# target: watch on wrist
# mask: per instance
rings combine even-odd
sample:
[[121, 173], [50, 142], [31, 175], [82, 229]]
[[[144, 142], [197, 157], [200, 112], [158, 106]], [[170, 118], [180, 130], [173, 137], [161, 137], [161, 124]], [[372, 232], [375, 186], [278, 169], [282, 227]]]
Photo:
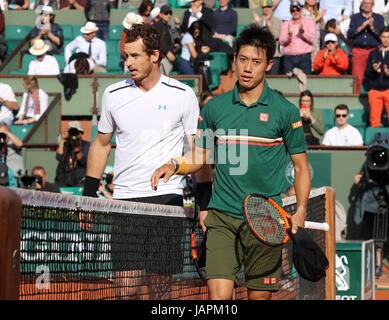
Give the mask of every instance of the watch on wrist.
[[172, 163], [173, 161], [174, 168], [174, 172], [176, 172], [177, 171], [179, 167], [179, 163], [178, 160], [174, 159], [171, 159]]

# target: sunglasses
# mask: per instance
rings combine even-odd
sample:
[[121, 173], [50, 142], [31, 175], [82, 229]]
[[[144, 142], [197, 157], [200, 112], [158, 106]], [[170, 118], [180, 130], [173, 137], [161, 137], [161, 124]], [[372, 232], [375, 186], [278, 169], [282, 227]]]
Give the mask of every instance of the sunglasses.
[[341, 117], [346, 118], [347, 116], [347, 114], [336, 114], [336, 116], [335, 114], [336, 118], [340, 118]]
[[330, 43], [333, 44], [335, 43], [335, 41], [329, 40], [330, 41], [326, 41], [326, 44]]
[[170, 11], [163, 14], [169, 15], [172, 15], [172, 11]]
[[292, 8], [291, 10], [292, 14], [294, 12], [299, 12], [300, 10], [300, 8]]

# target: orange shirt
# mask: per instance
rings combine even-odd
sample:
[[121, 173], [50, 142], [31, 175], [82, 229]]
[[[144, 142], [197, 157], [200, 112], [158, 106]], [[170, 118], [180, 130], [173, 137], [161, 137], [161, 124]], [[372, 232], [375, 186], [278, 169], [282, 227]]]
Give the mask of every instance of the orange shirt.
[[313, 65], [314, 70], [319, 71], [321, 75], [343, 75], [349, 66], [349, 62], [347, 54], [343, 50], [338, 47], [336, 51], [337, 60], [332, 53], [328, 53], [325, 59], [323, 59], [324, 51], [326, 49], [321, 49], [314, 58]]

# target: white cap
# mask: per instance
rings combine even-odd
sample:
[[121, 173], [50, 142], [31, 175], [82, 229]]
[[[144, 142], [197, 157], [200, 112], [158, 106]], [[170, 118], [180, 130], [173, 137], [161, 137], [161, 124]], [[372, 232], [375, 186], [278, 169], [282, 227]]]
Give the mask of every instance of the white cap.
[[328, 41], [333, 41], [337, 42], [338, 40], [338, 39], [335, 33], [327, 33], [324, 38], [324, 42], [326, 43]]
[[49, 46], [45, 44], [43, 40], [41, 39], [36, 39], [32, 47], [29, 50], [30, 54], [38, 56], [45, 54], [49, 49]]
[[159, 7], [156, 7], [152, 9], [150, 13], [150, 16], [151, 20], [152, 20], [158, 16], [160, 12], [161, 11]]
[[86, 23], [85, 26], [83, 26], [80, 30], [82, 33], [87, 34], [94, 32], [95, 32], [99, 29], [94, 22], [90, 22], [90, 21]]
[[122, 23], [123, 27], [127, 29], [131, 29], [131, 26], [134, 24], [142, 24], [143, 22], [143, 18], [139, 15], [133, 12], [129, 12], [125, 17]]
[[83, 133], [84, 133], [84, 131], [79, 121], [72, 121], [68, 123], [68, 130], [72, 128], [76, 128], [79, 131]]
[[44, 14], [51, 15], [49, 14], [53, 15], [54, 14], [53, 12], [53, 8], [50, 6], [43, 6], [41, 9], [41, 13]]

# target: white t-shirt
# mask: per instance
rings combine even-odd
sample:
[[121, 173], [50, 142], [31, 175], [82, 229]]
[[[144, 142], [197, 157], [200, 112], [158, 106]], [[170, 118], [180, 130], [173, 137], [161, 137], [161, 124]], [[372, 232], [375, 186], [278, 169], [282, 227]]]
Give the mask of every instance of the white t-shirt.
[[[8, 84], [0, 83], [0, 97], [6, 101], [10, 101], [15, 102], [17, 101], [15, 97], [15, 95], [12, 89]], [[14, 118], [12, 110], [7, 107], [3, 104], [0, 109], [0, 120], [6, 118], [14, 119], [12, 118]]]
[[337, 127], [332, 128], [326, 132], [322, 142], [323, 145], [336, 146], [354, 146], [363, 144], [363, 140], [361, 135], [359, 131], [353, 126], [348, 124], [347, 127], [341, 130]]
[[151, 189], [150, 178], [156, 169], [174, 157], [182, 156], [185, 135], [192, 135], [196, 133], [199, 108], [197, 97], [190, 87], [172, 78], [162, 75], [159, 81], [149, 92], [144, 92], [137, 87], [132, 79], [128, 79], [109, 86], [105, 90], [102, 100], [102, 110], [98, 130], [103, 133], [113, 133], [116, 129], [116, 145], [114, 169], [114, 198], [121, 199], [136, 197], [145, 197], [169, 194], [183, 194], [182, 176], [174, 175], [166, 184], [161, 180], [156, 191]]
[[49, 55], [45, 55], [42, 61], [40, 61], [36, 59], [31, 61], [29, 65], [28, 71], [28, 75], [57, 75], [61, 72], [60, 71], [59, 65], [55, 57]]

